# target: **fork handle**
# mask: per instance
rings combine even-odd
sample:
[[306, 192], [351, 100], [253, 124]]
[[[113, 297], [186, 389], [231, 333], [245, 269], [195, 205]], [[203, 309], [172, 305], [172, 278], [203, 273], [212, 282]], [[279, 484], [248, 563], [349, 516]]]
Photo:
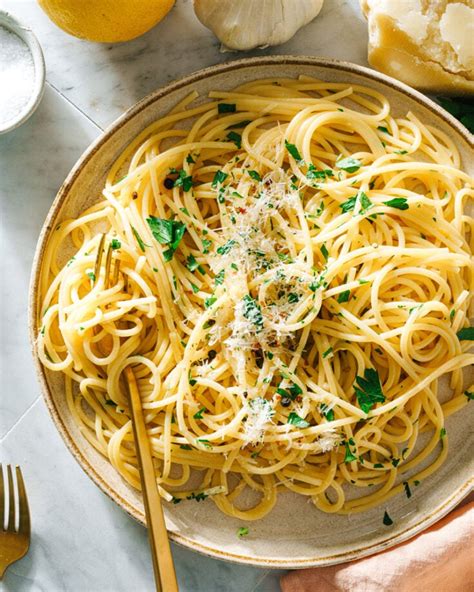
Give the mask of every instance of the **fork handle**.
[[178, 592], [176, 577], [160, 496], [158, 492], [150, 445], [144, 419], [141, 401], [135, 376], [131, 368], [127, 367], [125, 372], [130, 398], [130, 403], [137, 454], [140, 470], [140, 474], [146, 518], [157, 592]]

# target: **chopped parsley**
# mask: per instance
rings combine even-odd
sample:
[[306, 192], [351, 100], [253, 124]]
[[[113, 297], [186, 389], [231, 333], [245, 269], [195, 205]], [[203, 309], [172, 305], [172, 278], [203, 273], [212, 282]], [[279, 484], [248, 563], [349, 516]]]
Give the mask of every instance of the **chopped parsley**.
[[406, 210], [410, 207], [409, 206], [407, 202], [407, 199], [402, 197], [397, 197], [399, 198], [394, 198], [390, 200], [383, 202], [387, 206], [401, 210]]
[[277, 394], [279, 394], [284, 398], [290, 399], [290, 400], [294, 401], [298, 396], [302, 394], [302, 390], [297, 384], [293, 383], [292, 385], [286, 388], [278, 387], [276, 390]]
[[245, 295], [242, 300], [243, 304], [243, 316], [253, 324], [258, 331], [261, 331], [263, 328], [263, 317], [262, 313], [261, 308], [254, 298], [249, 295]]
[[197, 439], [196, 441], [201, 444], [206, 448], [212, 448], [212, 446], [209, 441], [210, 440], [204, 439]]
[[256, 181], [261, 182], [262, 180], [260, 175], [257, 171], [253, 170], [249, 170], [247, 171], [250, 177]]
[[215, 175], [212, 182], [212, 187], [215, 188], [220, 184], [222, 184], [228, 176], [229, 175], [221, 170], [218, 170], [215, 174]]
[[353, 173], [359, 170], [362, 164], [359, 160], [352, 157], [346, 157], [336, 161], [336, 166], [340, 169], [344, 170], [349, 173]]
[[210, 307], [217, 301], [217, 297], [213, 296], [212, 297], [206, 298], [204, 304], [205, 304], [205, 308], [209, 308]]
[[226, 136], [228, 140], [233, 142], [239, 150], [240, 148], [241, 150], [241, 142], [242, 140], [241, 135], [236, 132], [232, 131], [231, 131]]
[[187, 175], [186, 170], [182, 169], [178, 171], [175, 169], [171, 169], [171, 173], [177, 173], [178, 175], [174, 182], [173, 187], [182, 187], [185, 192], [189, 192], [193, 185], [193, 181], [192, 176]]
[[344, 462], [347, 463], [352, 462], [357, 460], [357, 457], [351, 452], [350, 447], [348, 442], [346, 442], [345, 445], [345, 453]]
[[406, 480], [404, 483], [403, 481], [404, 490], [405, 488], [405, 493], [407, 498], [410, 498], [412, 495], [409, 484]]
[[146, 245], [135, 228], [132, 225], [131, 227], [132, 231], [142, 252], [145, 252], [145, 247], [151, 245]]
[[389, 131], [387, 127], [383, 126], [378, 126], [377, 129], [382, 132], [388, 134], [389, 134]]
[[193, 292], [194, 294], [195, 292], [195, 294], [199, 292], [199, 287], [193, 283], [191, 283], [191, 288]]
[[324, 417], [329, 421], [333, 421], [334, 419], [334, 413], [333, 409], [328, 409], [328, 405], [324, 403], [320, 405], [320, 410]]
[[216, 252], [220, 255], [223, 255], [229, 253], [232, 248], [236, 245], [236, 241], [232, 239], [228, 241], [223, 245], [217, 248]]
[[321, 253], [326, 261], [328, 260], [329, 254], [327, 249], [324, 243], [320, 246]]
[[170, 262], [182, 239], [186, 230], [186, 226], [181, 221], [157, 218], [153, 216], [147, 217], [147, 222], [155, 239], [162, 245], [168, 245], [169, 248], [162, 253], [165, 261]]
[[357, 202], [359, 199], [361, 206], [361, 208], [359, 213], [364, 214], [373, 204], [365, 193], [360, 190], [356, 195], [351, 197], [339, 206], [344, 214], [354, 210]]
[[111, 242], [111, 246], [112, 250], [117, 250], [121, 248], [121, 242], [117, 239], [113, 238]]
[[219, 103], [217, 107], [218, 107], [218, 112], [219, 114], [228, 113], [232, 113], [236, 112], [236, 104], [230, 103]]
[[97, 281], [96, 280], [96, 277], [94, 272], [87, 272], [87, 277], [89, 277], [92, 281], [93, 282]]
[[345, 290], [339, 294], [337, 299], [338, 303], [343, 303], [348, 302], [350, 298], [351, 292], [350, 290]]
[[333, 353], [333, 349], [334, 348], [330, 347], [324, 352], [323, 351], [322, 357], [325, 358], [329, 356], [329, 355]]
[[334, 175], [333, 171], [329, 169], [319, 170], [316, 169], [313, 164], [309, 164], [308, 170], [306, 174], [307, 179], [313, 180], [314, 179], [320, 180], [324, 180], [328, 177], [333, 177]]
[[193, 272], [197, 269], [201, 274], [205, 274], [205, 269], [200, 265], [192, 254], [187, 257], [186, 263], [186, 267], [192, 272]]
[[186, 162], [189, 164], [194, 164], [196, 162], [190, 152], [186, 157]]
[[447, 433], [445, 428], [443, 426], [440, 431], [440, 439], [444, 439], [446, 435], [446, 433]]
[[302, 162], [302, 158], [296, 146], [296, 145], [289, 143], [285, 138], [285, 147], [288, 152], [298, 163]]
[[365, 413], [369, 412], [377, 402], [385, 402], [385, 397], [383, 394], [379, 377], [377, 370], [370, 368], [364, 369], [364, 377], [358, 376], [356, 378], [356, 386], [354, 386], [355, 393], [360, 407]]
[[287, 298], [289, 303], [295, 303], [299, 301], [299, 297], [298, 294], [294, 293], [289, 293]]
[[249, 533], [249, 528], [247, 527], [240, 527], [237, 532], [238, 537], [241, 538], [244, 536], [247, 536]]
[[288, 417], [287, 423], [302, 428], [306, 428], [310, 426], [310, 423], [305, 420], [295, 413], [291, 412]]
[[225, 276], [225, 271], [223, 268], [215, 277], [215, 283], [216, 285], [220, 285], [223, 284]]
[[184, 445], [180, 445], [180, 449], [187, 450], [192, 450], [192, 447], [190, 445], [186, 444]]
[[467, 397], [468, 401], [474, 400], [474, 392], [469, 392], [467, 389], [465, 392], [464, 390], [464, 395]]
[[193, 416], [194, 419], [202, 419], [203, 415], [204, 412], [207, 411], [206, 407], [201, 407], [198, 412], [196, 412]]
[[474, 339], [474, 327], [465, 327], [467, 328], [463, 328], [456, 333], [457, 336], [459, 340], [466, 340], [473, 341]]
[[387, 511], [384, 512], [383, 520], [383, 524], [387, 526], [391, 526], [393, 523], [393, 521], [389, 515]]

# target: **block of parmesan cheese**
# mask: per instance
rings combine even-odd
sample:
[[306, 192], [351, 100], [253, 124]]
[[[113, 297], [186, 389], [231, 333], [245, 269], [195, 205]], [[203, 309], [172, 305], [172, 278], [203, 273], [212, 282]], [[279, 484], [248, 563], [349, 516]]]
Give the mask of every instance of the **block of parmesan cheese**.
[[448, 95], [474, 95], [474, 0], [360, 0], [362, 9], [368, 20], [369, 32], [369, 42], [368, 55], [369, 63], [375, 68], [408, 84], [423, 91]]

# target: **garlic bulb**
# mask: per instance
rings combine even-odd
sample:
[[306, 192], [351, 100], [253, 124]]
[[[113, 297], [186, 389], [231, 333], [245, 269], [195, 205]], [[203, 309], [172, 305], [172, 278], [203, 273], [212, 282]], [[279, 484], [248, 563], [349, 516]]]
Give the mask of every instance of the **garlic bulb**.
[[194, 8], [197, 16], [203, 25], [211, 29], [218, 38], [227, 48], [235, 50], [247, 50], [257, 47], [281, 44], [290, 39], [298, 29], [310, 22], [320, 11], [324, 0], [194, 0]]

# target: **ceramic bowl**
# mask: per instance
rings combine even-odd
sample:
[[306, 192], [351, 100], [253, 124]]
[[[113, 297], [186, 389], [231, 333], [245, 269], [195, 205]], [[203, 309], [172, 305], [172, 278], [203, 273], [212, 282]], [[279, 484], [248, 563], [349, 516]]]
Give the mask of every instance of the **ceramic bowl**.
[[4, 126], [0, 125], [0, 134], [6, 133], [20, 126], [34, 113], [41, 101], [44, 92], [45, 78], [45, 64], [42, 49], [36, 37], [30, 28], [23, 24], [12, 15], [6, 11], [0, 10], [0, 25], [19, 36], [25, 42], [28, 47], [33, 59], [35, 78], [32, 89], [32, 93], [27, 103], [18, 113], [16, 117], [6, 122]]
[[[137, 521], [145, 522], [141, 495], [126, 484], [107, 461], [89, 445], [70, 416], [65, 400], [62, 376], [45, 370], [38, 362], [35, 341], [38, 330], [38, 290], [45, 247], [54, 228], [66, 217], [76, 217], [99, 197], [108, 169], [130, 141], [148, 125], [164, 115], [193, 90], [198, 91], [202, 102], [211, 89], [229, 89], [248, 81], [270, 77], [294, 77], [303, 74], [329, 81], [362, 84], [378, 90], [388, 98], [396, 116], [411, 110], [424, 122], [437, 127], [450, 136], [459, 148], [465, 170], [473, 169], [471, 138], [463, 126], [437, 105], [419, 93], [392, 79], [357, 65], [313, 58], [276, 56], [236, 61], [199, 71], [156, 91], [131, 108], [105, 131], [88, 149], [73, 168], [57, 195], [40, 236], [32, 273], [30, 309], [31, 339], [36, 367], [46, 403], [56, 426], [74, 457], [98, 486]], [[467, 495], [473, 485], [473, 433], [471, 428], [474, 408], [472, 404], [447, 420], [450, 448], [448, 459], [440, 469], [418, 486], [409, 500], [403, 494], [391, 499], [387, 504], [364, 513], [345, 516], [325, 514], [319, 511], [303, 497], [290, 493], [282, 493], [274, 510], [262, 520], [249, 524], [250, 534], [240, 540], [236, 533], [241, 521], [223, 515], [210, 500], [198, 504], [192, 500], [178, 505], [165, 504], [166, 519], [171, 539], [189, 548], [217, 558], [248, 564], [286, 568], [321, 566], [355, 559], [388, 548], [418, 533], [438, 520]], [[389, 528], [382, 523], [385, 509], [395, 521]]]

